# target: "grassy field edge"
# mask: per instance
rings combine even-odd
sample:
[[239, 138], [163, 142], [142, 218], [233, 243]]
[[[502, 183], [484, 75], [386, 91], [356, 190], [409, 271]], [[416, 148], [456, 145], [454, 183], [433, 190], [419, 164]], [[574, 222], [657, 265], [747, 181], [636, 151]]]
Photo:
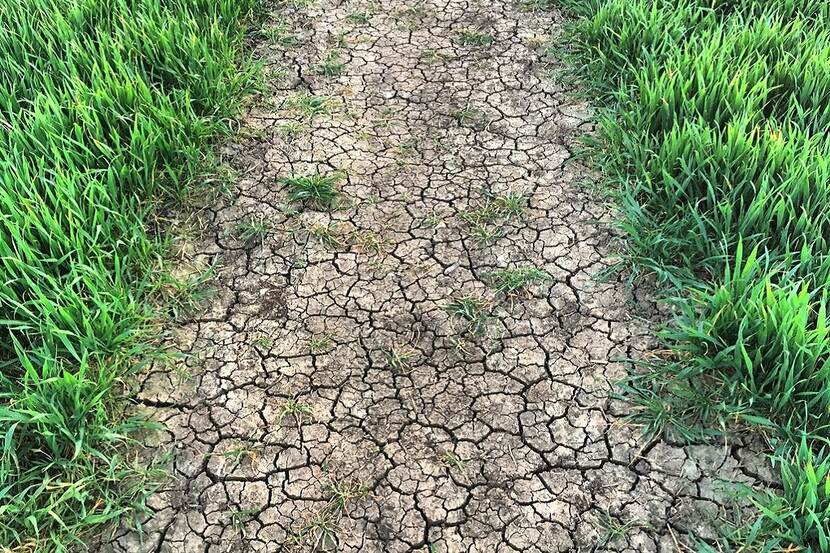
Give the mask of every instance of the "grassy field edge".
[[629, 238], [620, 264], [634, 276], [657, 279], [675, 315], [659, 334], [664, 356], [642, 364], [622, 386], [625, 398], [637, 408], [634, 418], [652, 436], [667, 432], [674, 440], [693, 441], [728, 432], [753, 432], [765, 438], [778, 480], [768, 489], [735, 488], [749, 510], [720, 520], [722, 537], [718, 542], [696, 540], [700, 551], [830, 551], [830, 305], [830, 141], [826, 132], [830, 119], [830, 2], [803, 0], [557, 0], [573, 17], [562, 44], [569, 54], [569, 76], [578, 78], [597, 109], [598, 138], [587, 146], [591, 161], [620, 207], [619, 225]]
[[255, 82], [258, 69], [245, 53], [246, 29], [258, 7], [256, 0], [10, 0], [0, 5], [0, 28], [7, 30], [0, 39], [0, 218], [0, 550], [17, 552], [62, 551], [73, 549], [107, 525], [139, 513], [160, 474], [130, 451], [135, 439], [153, 426], [144, 418], [128, 415], [131, 373], [158, 353], [162, 324], [187, 300], [201, 279], [175, 279], [166, 260], [167, 241], [155, 215], [163, 207], [209, 189], [213, 143], [229, 131], [228, 123]]

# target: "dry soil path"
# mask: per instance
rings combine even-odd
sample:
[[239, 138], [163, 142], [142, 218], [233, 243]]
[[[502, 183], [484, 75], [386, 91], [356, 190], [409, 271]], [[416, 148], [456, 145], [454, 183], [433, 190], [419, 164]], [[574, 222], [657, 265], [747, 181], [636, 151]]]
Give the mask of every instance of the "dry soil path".
[[[218, 259], [217, 293], [208, 310], [174, 330], [176, 348], [186, 355], [174, 366], [151, 369], [138, 399], [169, 427], [161, 445], [174, 452], [174, 481], [149, 502], [157, 514], [142, 534], [123, 532], [104, 550], [120, 552], [332, 551], [386, 553], [618, 551], [676, 551], [686, 529], [706, 537], [718, 512], [715, 473], [743, 479], [746, 462], [737, 448], [640, 443], [637, 430], [619, 422], [620, 408], [608, 399], [612, 385], [626, 369], [614, 359], [639, 356], [649, 347], [648, 332], [631, 314], [647, 315], [651, 307], [620, 283], [599, 283], [594, 277], [607, 266], [612, 234], [600, 223], [609, 219], [610, 208], [579, 185], [588, 175], [572, 158], [572, 142], [585, 131], [584, 111], [550, 75], [558, 62], [546, 48], [562, 17], [504, 0], [383, 0], [379, 2], [316, 0], [308, 6], [275, 7], [259, 51], [267, 61], [271, 90], [245, 118], [244, 139], [226, 153], [239, 172], [233, 199], [219, 201], [190, 220], [193, 233], [179, 232], [185, 268]], [[340, 195], [333, 210], [311, 202], [291, 202], [283, 177], [318, 175], [335, 183]], [[523, 277], [537, 277], [522, 289], [503, 290]]]

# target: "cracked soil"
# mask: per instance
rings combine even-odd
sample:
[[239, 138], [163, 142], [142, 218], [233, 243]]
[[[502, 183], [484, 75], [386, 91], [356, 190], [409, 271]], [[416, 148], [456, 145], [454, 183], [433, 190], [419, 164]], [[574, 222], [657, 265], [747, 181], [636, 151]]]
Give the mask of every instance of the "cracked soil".
[[[645, 291], [600, 278], [617, 239], [607, 225], [614, 215], [610, 205], [582, 184], [591, 176], [572, 156], [576, 139], [590, 131], [586, 111], [552, 75], [561, 63], [546, 47], [563, 22], [557, 11], [533, 11], [507, 0], [382, 0], [317, 0], [309, 6], [274, 9], [258, 51], [272, 86], [245, 115], [242, 136], [222, 153], [238, 173], [233, 199], [219, 199], [176, 225], [183, 272], [217, 262], [215, 289], [206, 310], [170, 329], [179, 360], [147, 369], [137, 401], [168, 427], [155, 447], [172, 453], [172, 480], [149, 500], [155, 515], [140, 533], [122, 529], [101, 552], [447, 552], [682, 551], [686, 532], [708, 539], [729, 499], [718, 479], [752, 482], [759, 458], [741, 443], [684, 446], [661, 440], [643, 444], [638, 429], [623, 422], [627, 406], [611, 399], [613, 383], [627, 374], [624, 359], [641, 357], [653, 346], [648, 321], [656, 312]], [[339, 195], [332, 209], [311, 201], [292, 201], [285, 177], [319, 175], [335, 185]], [[528, 286], [500, 287], [495, 271], [534, 269]]]

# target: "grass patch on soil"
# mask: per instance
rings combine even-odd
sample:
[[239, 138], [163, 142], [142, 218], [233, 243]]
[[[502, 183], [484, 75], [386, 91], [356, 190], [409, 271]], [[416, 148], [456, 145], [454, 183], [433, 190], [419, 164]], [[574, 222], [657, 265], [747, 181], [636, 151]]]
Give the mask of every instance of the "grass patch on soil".
[[667, 352], [661, 361], [647, 363], [626, 383], [627, 397], [641, 408], [639, 419], [651, 433], [670, 432], [677, 438], [694, 439], [737, 424], [761, 430], [770, 437], [770, 454], [781, 476], [782, 488], [748, 495], [758, 508], [757, 518], [724, 528], [723, 544], [699, 544], [700, 550], [789, 551], [830, 552], [830, 191], [830, 1], [809, 0], [562, 0], [578, 17], [563, 43], [571, 45], [575, 70], [598, 103], [600, 136], [589, 150], [618, 199], [630, 247], [624, 260], [635, 275], [649, 273], [664, 282], [676, 317], [660, 334]]
[[124, 413], [129, 390], [124, 376], [152, 351], [158, 331], [158, 311], [152, 307], [166, 278], [161, 279], [165, 241], [147, 228], [160, 201], [185, 197], [206, 164], [205, 147], [226, 129], [225, 122], [236, 113], [240, 96], [249, 89], [256, 68], [239, 55], [244, 42], [244, 23], [256, 5], [249, 0], [3, 0], [0, 11], [0, 127], [0, 399], [0, 550], [62, 552], [88, 538], [98, 527], [139, 511], [157, 474], [129, 456], [126, 446], [147, 423]]

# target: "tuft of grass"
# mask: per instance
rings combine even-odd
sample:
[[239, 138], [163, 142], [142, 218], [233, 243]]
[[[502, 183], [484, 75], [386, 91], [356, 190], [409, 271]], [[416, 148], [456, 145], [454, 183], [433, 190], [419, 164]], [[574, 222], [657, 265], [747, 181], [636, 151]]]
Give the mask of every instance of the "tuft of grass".
[[489, 318], [489, 302], [478, 296], [464, 295], [453, 297], [451, 301], [444, 306], [444, 309], [451, 315], [458, 317], [464, 321], [464, 331], [473, 336], [480, 336], [485, 332], [487, 322]]
[[77, 548], [102, 526], [146, 512], [145, 501], [158, 475], [154, 465], [135, 463], [127, 451], [140, 433], [154, 426], [125, 412], [128, 375], [155, 350], [160, 316], [153, 304], [159, 297], [192, 298], [192, 286], [154, 274], [166, 252], [165, 241], [154, 227], [153, 207], [186, 197], [196, 176], [204, 174], [205, 152], [239, 110], [239, 98], [253, 88], [256, 69], [241, 53], [245, 38], [245, 23], [257, 5], [253, 0], [4, 0], [0, 9], [0, 125], [0, 436], [0, 548], [18, 551], [61, 552]]
[[325, 353], [331, 350], [334, 344], [333, 341], [332, 336], [328, 334], [320, 334], [312, 337], [308, 342], [308, 348], [310, 353], [315, 354]]
[[641, 528], [647, 528], [646, 524], [637, 520], [632, 520], [624, 521], [616, 517], [606, 510], [596, 510], [594, 518], [594, 525], [596, 529], [600, 534], [597, 547], [603, 548], [627, 537], [631, 531]]
[[335, 249], [343, 247], [344, 243], [341, 237], [342, 233], [340, 226], [336, 223], [328, 224], [315, 224], [310, 226], [306, 229], [309, 237], [314, 239], [328, 249]]
[[411, 372], [413, 367], [412, 364], [419, 356], [418, 352], [410, 346], [402, 345], [392, 345], [392, 347], [381, 349], [387, 364], [395, 374], [405, 374]]
[[340, 529], [340, 522], [351, 504], [367, 496], [370, 490], [361, 483], [352, 479], [331, 479], [323, 485], [329, 498], [327, 502], [319, 509], [311, 514], [298, 528], [289, 535], [289, 545], [295, 550], [319, 550], [328, 551], [336, 548]]
[[279, 409], [277, 413], [277, 419], [281, 422], [287, 417], [293, 417], [299, 428], [303, 419], [313, 419], [313, 411], [311, 406], [294, 398], [291, 398], [284, 403]]
[[340, 75], [343, 71], [345, 65], [338, 50], [335, 49], [328, 52], [324, 58], [315, 66], [316, 71], [321, 74], [327, 76], [333, 76]]
[[272, 223], [266, 219], [265, 214], [257, 214], [249, 217], [237, 223], [233, 229], [233, 233], [236, 238], [247, 245], [251, 245], [257, 242], [261, 242], [264, 238], [272, 229]]
[[286, 23], [280, 21], [271, 26], [267, 26], [262, 29], [261, 33], [264, 38], [271, 43], [279, 46], [283, 48], [290, 48], [296, 45], [298, 41], [298, 37], [294, 34], [290, 28]]
[[369, 23], [371, 16], [371, 12], [363, 10], [365, 11], [358, 11], [352, 12], [346, 16], [346, 21], [356, 25], [364, 25]]
[[460, 44], [474, 46], [486, 46], [491, 44], [494, 40], [493, 35], [478, 30], [467, 28], [459, 30], [456, 35], [457, 39]]
[[821, 1], [709, 0], [568, 0], [562, 2], [578, 16], [568, 34], [574, 70], [600, 104], [600, 140], [588, 146], [594, 162], [607, 174], [621, 211], [620, 227], [630, 237], [625, 263], [637, 274], [655, 274], [675, 309], [673, 321], [659, 334], [666, 354], [648, 361], [625, 384], [626, 397], [641, 408], [637, 416], [651, 434], [667, 431], [687, 440], [741, 426], [773, 435], [775, 450], [770, 453], [781, 474], [782, 488], [749, 496], [757, 507], [756, 517], [725, 535], [723, 549], [830, 552], [830, 477], [830, 362], [830, 140], [828, 136], [830, 85], [830, 4]]
[[463, 473], [466, 465], [465, 461], [453, 452], [451, 451], [445, 451], [441, 456], [441, 461], [450, 471], [454, 471], [459, 473]]
[[467, 124], [475, 121], [481, 116], [482, 112], [478, 109], [469, 104], [455, 110], [450, 115], [461, 124]]
[[302, 202], [329, 209], [333, 208], [340, 195], [335, 186], [343, 177], [342, 172], [335, 172], [325, 175], [317, 174], [305, 176], [293, 175], [280, 179], [280, 183], [289, 188], [289, 200], [293, 202]]
[[495, 195], [488, 191], [484, 191], [485, 201], [473, 209], [461, 211], [459, 216], [467, 225], [478, 246], [482, 246], [494, 242], [503, 236], [502, 226], [510, 220], [523, 214], [527, 201], [527, 197], [512, 191], [502, 195]]
[[550, 274], [542, 270], [532, 267], [520, 267], [515, 269], [508, 269], [496, 271], [490, 273], [484, 276], [489, 284], [495, 291], [509, 295], [525, 290], [532, 285], [547, 282], [551, 280]]
[[298, 94], [288, 98], [286, 101], [287, 108], [298, 113], [303, 117], [307, 119], [312, 119], [317, 116], [331, 114], [332, 102], [329, 97], [309, 94]]

